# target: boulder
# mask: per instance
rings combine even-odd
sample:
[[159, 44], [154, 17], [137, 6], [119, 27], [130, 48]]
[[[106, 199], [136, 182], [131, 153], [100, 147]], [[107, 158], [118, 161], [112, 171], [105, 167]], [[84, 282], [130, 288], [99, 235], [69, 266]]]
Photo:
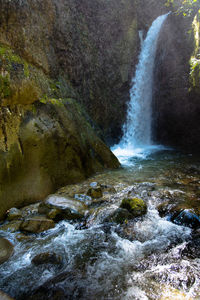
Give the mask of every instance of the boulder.
[[200, 228], [200, 216], [197, 215], [194, 211], [195, 210], [189, 209], [185, 209], [178, 214], [179, 215], [172, 216], [171, 220], [176, 224], [186, 226], [195, 229]]
[[71, 199], [57, 195], [50, 195], [45, 201], [40, 204], [38, 211], [39, 213], [43, 213], [53, 219], [69, 219], [67, 220], [78, 219], [83, 218], [84, 214], [85, 211], [87, 207], [80, 201], [75, 199]]
[[184, 201], [181, 203], [171, 201], [167, 201], [162, 203], [157, 207], [159, 214], [161, 217], [165, 217], [176, 224], [190, 227], [191, 228], [196, 229], [200, 228], [200, 214], [198, 202], [191, 199], [191, 201], [190, 202]]
[[123, 199], [121, 204], [120, 207], [121, 208], [127, 209], [132, 215], [132, 217], [138, 217], [144, 215], [147, 211], [147, 206], [145, 202], [142, 199], [138, 198], [134, 197], [136, 198], [125, 198]]
[[28, 217], [22, 222], [20, 226], [20, 230], [32, 233], [39, 233], [55, 227], [55, 222], [54, 224], [53, 220], [47, 219], [46, 217], [36, 216], [34, 217]]
[[1, 264], [8, 260], [13, 253], [14, 251], [14, 247], [12, 243], [6, 239], [1, 237], [0, 240], [0, 264]]

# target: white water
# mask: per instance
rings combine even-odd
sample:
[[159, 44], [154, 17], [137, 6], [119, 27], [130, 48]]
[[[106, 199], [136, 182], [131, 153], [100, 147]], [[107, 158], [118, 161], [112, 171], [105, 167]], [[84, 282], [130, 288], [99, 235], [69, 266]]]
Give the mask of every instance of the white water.
[[[112, 151], [119, 159], [122, 164], [127, 164], [129, 158], [135, 156], [144, 158], [153, 151], [160, 150], [160, 146], [152, 145], [151, 133], [152, 117], [152, 98], [153, 76], [153, 72], [158, 39], [161, 28], [168, 15], [167, 13], [166, 15], [159, 16], [152, 24], [148, 32], [145, 40], [141, 44], [141, 52], [139, 56], [139, 62], [136, 68], [135, 76], [132, 80], [132, 87], [130, 91], [130, 97], [131, 99], [128, 107], [127, 116], [127, 120], [123, 127], [123, 136], [119, 144], [113, 147]], [[140, 40], [142, 38], [140, 32]]]

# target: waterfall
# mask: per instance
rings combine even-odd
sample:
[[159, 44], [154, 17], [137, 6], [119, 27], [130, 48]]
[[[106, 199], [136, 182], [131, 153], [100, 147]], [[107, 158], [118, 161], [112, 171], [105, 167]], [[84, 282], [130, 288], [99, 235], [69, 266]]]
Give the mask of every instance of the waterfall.
[[143, 149], [152, 145], [151, 134], [152, 112], [152, 100], [153, 78], [153, 72], [156, 52], [157, 46], [157, 42], [161, 28], [168, 15], [169, 14], [165, 14], [158, 17], [152, 24], [149, 30], [145, 39], [142, 43], [141, 48], [141, 52], [139, 56], [139, 60], [134, 78], [132, 80], [132, 86], [130, 90], [130, 102], [128, 106], [127, 114], [127, 118], [126, 122], [123, 127], [123, 136], [119, 144], [115, 148], [126, 150], [126, 151], [131, 150], [135, 151], [136, 149], [141, 148]]

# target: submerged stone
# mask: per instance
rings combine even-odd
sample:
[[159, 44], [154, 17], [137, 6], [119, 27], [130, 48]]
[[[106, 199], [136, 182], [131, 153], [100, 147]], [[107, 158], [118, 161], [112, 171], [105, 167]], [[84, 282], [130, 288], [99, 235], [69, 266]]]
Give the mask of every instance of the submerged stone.
[[11, 242], [4, 238], [0, 238], [0, 264], [1, 264], [8, 260], [13, 253], [14, 249], [14, 247], [12, 243]]
[[35, 265], [48, 264], [61, 264], [62, 262], [62, 258], [59, 254], [58, 256], [55, 252], [44, 252], [46, 253], [41, 253], [37, 255], [33, 258], [31, 262]]
[[147, 206], [145, 202], [142, 199], [138, 198], [134, 197], [136, 198], [125, 198], [123, 199], [121, 204], [120, 207], [121, 208], [127, 209], [132, 215], [134, 217], [136, 217], [144, 215], [147, 211]]
[[55, 227], [55, 222], [54, 224], [53, 220], [48, 219], [45, 217], [37, 216], [35, 217], [29, 217], [24, 220], [21, 224], [20, 226], [20, 230], [32, 233], [39, 233], [50, 229]]

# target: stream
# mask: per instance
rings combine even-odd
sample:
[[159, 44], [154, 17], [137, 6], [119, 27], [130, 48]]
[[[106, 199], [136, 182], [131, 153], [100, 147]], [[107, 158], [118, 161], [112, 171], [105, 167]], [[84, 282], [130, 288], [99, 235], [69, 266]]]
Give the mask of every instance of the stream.
[[[200, 159], [195, 155], [181, 153], [168, 149], [157, 151], [151, 151], [142, 156], [136, 156], [129, 159], [119, 170], [109, 171], [96, 175], [82, 183], [62, 188], [59, 193], [64, 191], [70, 195], [86, 191], [94, 181], [99, 185], [109, 187], [103, 191], [103, 197], [95, 203], [88, 205], [88, 211], [84, 222], [70, 221], [63, 220], [57, 223], [56, 227], [40, 234], [30, 234], [31, 239], [19, 242], [16, 238], [17, 233], [5, 232], [0, 233], [15, 244], [15, 251], [13, 256], [6, 262], [0, 266], [0, 289], [16, 299], [121, 299], [200, 299], [200, 261], [198, 249], [193, 242], [199, 239], [199, 230], [198, 226], [194, 228], [190, 225], [185, 226], [171, 221], [168, 213], [165, 217], [160, 216], [157, 207], [162, 203], [169, 200], [185, 206], [190, 205], [191, 209], [199, 209], [200, 193]], [[118, 207], [125, 196], [141, 197], [148, 205], [147, 215], [119, 224], [109, 222], [106, 217]], [[60, 260], [58, 264], [48, 263], [35, 266], [31, 261], [35, 255], [50, 251], [55, 253]]]

